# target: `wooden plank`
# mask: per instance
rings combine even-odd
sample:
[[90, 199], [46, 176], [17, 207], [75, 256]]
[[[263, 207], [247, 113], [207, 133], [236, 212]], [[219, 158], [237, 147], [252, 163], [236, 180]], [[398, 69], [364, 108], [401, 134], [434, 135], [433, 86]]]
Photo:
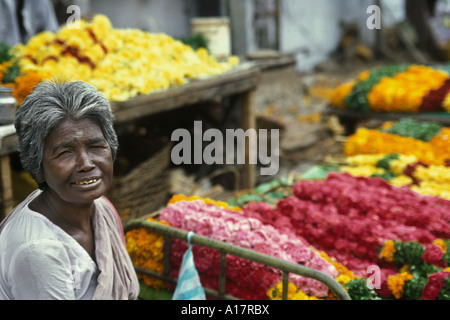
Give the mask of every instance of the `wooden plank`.
[[[248, 129], [256, 129], [256, 113], [253, 102], [254, 100], [254, 91], [248, 91], [240, 95], [242, 106], [241, 104], [243, 120], [242, 126], [244, 131]], [[246, 142], [245, 147], [246, 161], [244, 165], [243, 176], [243, 181], [242, 181], [244, 189], [250, 189], [254, 188], [256, 180], [255, 171], [256, 165], [250, 163], [249, 158], [250, 152], [253, 152], [257, 150], [257, 145], [251, 145], [251, 138], [248, 144]]]
[[10, 154], [17, 151], [18, 138], [16, 134], [12, 134], [2, 138], [1, 140], [0, 155], [1, 156]]
[[249, 67], [208, 79], [195, 81], [179, 87], [175, 87], [166, 91], [158, 92], [143, 96], [138, 96], [127, 101], [123, 102], [110, 102], [115, 113], [116, 122], [122, 122], [131, 121], [146, 116], [206, 101], [219, 100], [230, 95], [237, 94], [255, 89], [259, 81], [260, 70], [252, 63]]
[[0, 221], [13, 209], [13, 194], [11, 172], [10, 163], [10, 159], [9, 155], [2, 155], [0, 158], [0, 167], [1, 189], [1, 204]]

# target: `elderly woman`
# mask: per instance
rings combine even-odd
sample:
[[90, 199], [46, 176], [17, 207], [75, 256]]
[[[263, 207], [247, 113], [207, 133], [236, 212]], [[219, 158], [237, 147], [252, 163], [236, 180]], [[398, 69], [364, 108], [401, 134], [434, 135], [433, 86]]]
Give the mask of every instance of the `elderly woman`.
[[82, 82], [47, 82], [37, 85], [34, 92], [27, 97], [17, 112], [15, 125], [19, 141], [19, 149], [22, 165], [38, 183], [39, 189], [32, 193], [7, 216], [0, 226], [0, 299], [137, 299], [139, 288], [135, 272], [125, 247], [121, 223], [113, 206], [104, 196], [112, 184], [113, 174], [113, 164], [118, 148], [117, 137], [113, 128], [113, 115], [108, 100], [92, 86]]

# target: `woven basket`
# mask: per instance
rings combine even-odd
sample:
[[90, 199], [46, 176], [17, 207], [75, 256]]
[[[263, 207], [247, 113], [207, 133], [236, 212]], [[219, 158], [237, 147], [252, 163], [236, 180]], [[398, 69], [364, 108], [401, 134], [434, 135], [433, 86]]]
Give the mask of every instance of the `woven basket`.
[[169, 174], [170, 156], [172, 144], [168, 143], [148, 159], [142, 162], [125, 175], [121, 177], [115, 177], [112, 187], [107, 196], [114, 205], [123, 220], [137, 218], [148, 214], [158, 209], [166, 203], [169, 191]]

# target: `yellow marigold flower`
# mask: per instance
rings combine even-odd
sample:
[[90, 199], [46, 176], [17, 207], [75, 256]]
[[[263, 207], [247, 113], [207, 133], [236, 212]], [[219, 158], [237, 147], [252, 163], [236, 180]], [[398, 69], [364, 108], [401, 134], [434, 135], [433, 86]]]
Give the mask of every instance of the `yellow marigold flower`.
[[205, 198], [197, 196], [189, 196], [189, 197], [182, 194], [175, 194], [177, 195], [173, 195], [171, 199], [169, 200], [168, 204], [172, 204], [181, 201], [193, 201], [200, 200], [204, 202], [206, 204], [213, 204], [228, 210], [239, 211], [237, 212], [242, 212], [242, 209], [239, 207], [232, 207], [228, 205], [228, 203], [221, 201], [214, 200], [209, 198]]
[[404, 175], [400, 175], [390, 180], [389, 183], [397, 187], [406, 186], [410, 186], [413, 182], [413, 180], [408, 176]]
[[112, 29], [112, 25], [108, 17], [104, 15], [100, 14], [96, 14], [98, 15], [95, 15], [92, 21], [91, 26], [92, 30], [99, 41], [101, 41], [110, 33]]
[[351, 92], [355, 86], [355, 82], [351, 81], [340, 85], [334, 90], [333, 91], [330, 96], [330, 103], [337, 108], [346, 109], [347, 107], [344, 100]]
[[450, 93], [448, 93], [445, 97], [443, 101], [442, 106], [447, 112], [450, 112]]
[[360, 278], [360, 277], [356, 275], [351, 271], [343, 265], [339, 263], [333, 258], [328, 256], [324, 251], [320, 251], [320, 256], [330, 263], [335, 267], [338, 272], [338, 276], [334, 279], [337, 281], [345, 288], [345, 284], [351, 280]]
[[[316, 297], [312, 297], [306, 294], [302, 291], [297, 288], [294, 284], [289, 282], [288, 285], [288, 294], [287, 299], [290, 300], [321, 300]], [[283, 286], [281, 281], [267, 291], [267, 296], [272, 300], [282, 300], [283, 292]]]
[[366, 80], [370, 77], [371, 73], [370, 70], [366, 70], [362, 72], [357, 76], [357, 81], [362, 81]]
[[405, 283], [409, 280], [414, 278], [414, 277], [411, 273], [407, 272], [402, 272], [395, 275], [388, 276], [387, 283], [389, 289], [396, 299], [400, 299], [403, 295], [403, 291]]
[[395, 245], [393, 240], [387, 240], [384, 245], [381, 252], [380, 253], [380, 258], [383, 259], [388, 262], [393, 262], [394, 260], [394, 253], [396, 252]]
[[346, 166], [342, 166], [340, 169], [341, 172], [345, 172], [350, 174], [354, 176], [365, 177], [370, 177], [376, 174], [382, 174], [386, 171], [384, 169], [369, 165], [361, 165], [356, 167]]
[[434, 239], [432, 243], [440, 247], [445, 254], [447, 251], [447, 245], [445, 241], [441, 239]]

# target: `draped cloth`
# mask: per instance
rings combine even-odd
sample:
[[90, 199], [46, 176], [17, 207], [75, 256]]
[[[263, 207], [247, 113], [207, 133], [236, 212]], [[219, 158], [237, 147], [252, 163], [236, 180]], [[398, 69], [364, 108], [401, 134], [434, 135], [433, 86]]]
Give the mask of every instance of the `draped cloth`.
[[[42, 191], [36, 190], [25, 200], [20, 204], [0, 223], [0, 280], [0, 299], [75, 299], [116, 300], [137, 299], [139, 291], [139, 285], [135, 271], [125, 245], [122, 225], [116, 211], [110, 202], [104, 196], [94, 201], [95, 209], [91, 220], [94, 232], [96, 261], [91, 260], [88, 254], [72, 237], [41, 214], [29, 209], [28, 204], [38, 196]], [[77, 279], [77, 284], [82, 290], [67, 289], [67, 275], [64, 270], [70, 270], [75, 263], [81, 267], [81, 279]], [[34, 288], [39, 285], [43, 288]]]
[[95, 233], [96, 257], [97, 264], [100, 271], [97, 287], [92, 300], [100, 300], [111, 299], [116, 300], [133, 299], [137, 299], [139, 291], [139, 286], [136, 274], [132, 263], [125, 246], [122, 230], [122, 225], [114, 208], [110, 202], [103, 196], [96, 204], [96, 212], [93, 220]]

